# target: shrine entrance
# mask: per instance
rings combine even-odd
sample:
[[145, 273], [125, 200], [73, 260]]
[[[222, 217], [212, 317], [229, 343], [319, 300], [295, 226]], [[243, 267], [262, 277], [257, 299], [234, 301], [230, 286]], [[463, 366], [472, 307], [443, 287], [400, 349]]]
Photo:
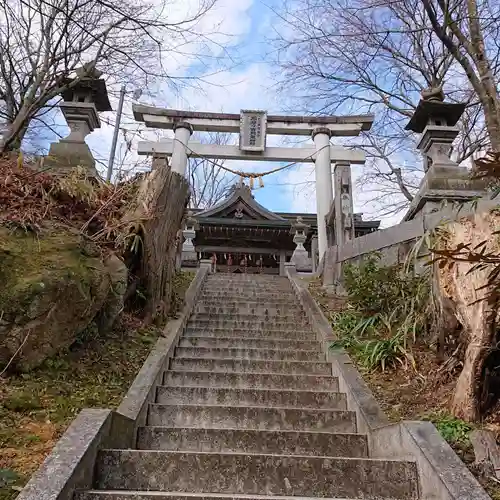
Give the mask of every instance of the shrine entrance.
[[[221, 272], [231, 272], [273, 274], [283, 273], [285, 262], [292, 257], [295, 247], [291, 233], [293, 218], [269, 211], [256, 201], [249, 187], [242, 182], [234, 187], [232, 193], [224, 200], [216, 206], [206, 210], [198, 210], [191, 213], [195, 235], [196, 259], [201, 260], [211, 259], [214, 270]], [[183, 261], [185, 266], [189, 266], [185, 252]], [[309, 239], [310, 244], [312, 237], [312, 233]]]
[[[357, 136], [363, 131], [370, 130], [373, 120], [373, 115], [308, 117], [300, 116], [273, 116], [264, 111], [243, 111], [239, 114], [209, 113], [172, 110], [140, 105], [133, 105], [134, 117], [148, 127], [174, 130], [175, 137], [157, 142], [144, 141], [139, 143], [138, 150], [139, 155], [152, 155], [157, 158], [170, 157], [171, 170], [185, 176], [189, 156], [215, 159], [242, 160], [276, 162], [315, 163], [317, 210], [315, 225], [317, 229], [317, 255], [322, 258], [328, 245], [327, 220], [335, 219], [335, 240], [337, 244], [354, 236], [354, 220], [349, 166], [366, 162], [364, 152], [330, 144], [331, 138], [337, 136]], [[197, 220], [204, 222], [208, 229], [201, 234], [193, 229], [198, 257], [207, 257], [217, 261], [216, 266], [229, 272], [260, 272], [279, 273], [283, 271], [284, 264], [299, 246], [290, 228], [296, 224], [286, 218], [268, 211], [254, 200], [248, 187], [241, 188], [236, 196], [209, 210], [195, 214]], [[240, 137], [239, 146], [204, 144], [189, 140], [194, 131], [238, 133]], [[269, 134], [282, 135], [311, 136], [315, 147], [268, 147], [265, 140]], [[246, 247], [236, 240], [246, 235], [251, 241], [251, 246]], [[333, 197], [332, 162], [335, 166], [334, 173], [336, 191], [335, 201]], [[300, 242], [303, 251], [312, 249], [306, 235], [306, 248]], [[243, 174], [257, 179], [260, 174]], [[235, 210], [233, 215], [228, 213], [228, 206]]]

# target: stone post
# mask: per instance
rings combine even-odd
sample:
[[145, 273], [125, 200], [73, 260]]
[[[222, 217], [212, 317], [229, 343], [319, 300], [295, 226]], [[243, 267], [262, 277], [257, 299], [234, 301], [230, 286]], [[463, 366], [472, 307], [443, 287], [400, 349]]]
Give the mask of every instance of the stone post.
[[346, 242], [354, 239], [354, 214], [352, 194], [352, 184], [350, 163], [337, 163], [335, 167], [334, 174], [335, 204], [335, 244], [340, 246]]
[[286, 253], [285, 251], [286, 250], [280, 250], [279, 257], [279, 272], [280, 276], [285, 276]]
[[325, 218], [330, 210], [333, 199], [333, 193], [331, 169], [330, 148], [330, 129], [320, 127], [313, 130], [312, 137], [316, 147], [317, 152], [315, 162], [316, 190], [317, 208], [318, 242], [319, 260], [323, 259], [327, 246], [327, 235], [326, 222]]
[[192, 212], [189, 212], [185, 222], [185, 227], [183, 231], [184, 242], [182, 246], [182, 261], [197, 262], [197, 253], [194, 245], [193, 240], [196, 236], [196, 230], [199, 229], [199, 225], [198, 221], [194, 218]]
[[294, 232], [293, 242], [296, 244], [296, 248], [293, 253], [291, 261], [299, 271], [311, 271], [312, 267], [312, 263], [311, 258], [309, 258], [307, 250], [303, 246], [307, 239], [307, 231], [310, 227], [304, 223], [302, 217], [298, 216], [296, 222], [292, 224], [291, 232]]
[[186, 171], [189, 152], [187, 148], [190, 137], [193, 132], [192, 126], [186, 122], [178, 122], [174, 127], [175, 136], [173, 150], [171, 160], [171, 167], [172, 171], [184, 176]]
[[318, 238], [317, 234], [314, 234], [311, 239], [311, 249], [312, 269], [313, 274], [317, 271], [319, 263], [318, 260]]
[[295, 264], [291, 262], [289, 262], [285, 264], [285, 275], [291, 277], [295, 276], [297, 272], [297, 270]]
[[209, 273], [211, 273], [213, 272], [213, 268], [211, 259], [201, 259], [200, 262], [200, 268], [207, 268]]
[[184, 231], [180, 230], [177, 232], [176, 243], [175, 265], [176, 271], [180, 271], [182, 267], [182, 256], [183, 236], [183, 232]]

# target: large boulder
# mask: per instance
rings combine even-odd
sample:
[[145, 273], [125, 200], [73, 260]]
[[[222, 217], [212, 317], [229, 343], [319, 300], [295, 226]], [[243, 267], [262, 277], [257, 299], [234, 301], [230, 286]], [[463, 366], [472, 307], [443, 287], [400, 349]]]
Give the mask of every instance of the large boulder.
[[99, 314], [96, 320], [99, 332], [103, 334], [108, 332], [112, 327], [115, 321], [124, 309], [124, 299], [128, 284], [128, 270], [123, 261], [114, 254], [111, 254], [103, 261], [110, 280], [110, 285], [107, 297]]
[[[106, 328], [115, 319], [120, 299], [116, 296], [123, 291], [123, 270], [120, 266], [121, 261], [115, 256], [112, 260], [113, 273], [109, 272], [105, 262], [111, 260], [102, 258], [100, 250], [75, 230], [58, 227], [46, 228], [39, 235], [18, 230], [12, 231], [0, 225], [0, 371], [7, 366], [24, 371], [30, 370], [58, 351], [71, 345], [105, 307], [110, 297], [115, 301], [106, 317]], [[120, 286], [114, 288], [111, 274], [119, 275]]]

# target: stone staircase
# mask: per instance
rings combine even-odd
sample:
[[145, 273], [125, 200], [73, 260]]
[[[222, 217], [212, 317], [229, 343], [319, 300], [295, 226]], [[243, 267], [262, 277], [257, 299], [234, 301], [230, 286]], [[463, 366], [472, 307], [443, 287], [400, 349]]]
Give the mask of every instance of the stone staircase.
[[367, 436], [357, 433], [356, 414], [348, 409], [346, 394], [340, 393], [337, 379], [331, 376], [332, 371], [320, 344], [315, 339], [306, 317], [286, 278], [240, 275], [209, 275], [161, 386], [157, 387], [156, 403], [150, 405], [147, 426], [139, 429], [136, 448], [124, 450], [111, 449], [99, 451], [95, 472], [94, 490], [75, 494], [78, 500], [214, 500], [231, 498], [237, 500], [285, 500], [291, 497], [345, 499], [419, 499], [416, 463], [391, 460], [371, 459]]

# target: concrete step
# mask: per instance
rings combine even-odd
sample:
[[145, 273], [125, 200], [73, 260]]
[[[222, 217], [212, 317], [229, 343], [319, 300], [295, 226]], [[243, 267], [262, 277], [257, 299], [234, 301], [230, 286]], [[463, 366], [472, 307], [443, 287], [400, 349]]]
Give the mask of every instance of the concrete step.
[[204, 286], [211, 286], [215, 285], [228, 286], [244, 286], [257, 287], [261, 286], [280, 287], [291, 287], [291, 283], [287, 278], [283, 279], [263, 279], [255, 278], [256, 275], [251, 276], [237, 279], [230, 279], [214, 277], [211, 277], [205, 281]]
[[286, 294], [287, 297], [296, 297], [292, 288], [288, 287], [260, 286], [233, 286], [217, 285], [215, 284], [211, 286], [205, 286], [201, 289], [201, 293], [205, 295], [223, 294], [236, 295], [244, 295], [242, 296], [251, 295], [260, 296], [261, 294], [265, 295], [274, 294], [274, 295], [281, 294]]
[[176, 371], [188, 371], [228, 373], [228, 372], [251, 373], [280, 373], [289, 374], [332, 375], [332, 371], [331, 364], [324, 362], [272, 361], [273, 360], [233, 360], [211, 359], [185, 358], [173, 358], [170, 362], [170, 369]]
[[207, 281], [219, 280], [230, 281], [234, 281], [247, 280], [255, 282], [266, 281], [272, 281], [277, 282], [288, 281], [288, 277], [284, 276], [265, 274], [260, 274], [228, 273], [219, 273], [211, 274], [207, 277]]
[[262, 304], [258, 305], [254, 304], [232, 304], [221, 301], [215, 305], [207, 305], [203, 303], [198, 303], [194, 309], [194, 313], [199, 314], [216, 315], [214, 314], [237, 315], [246, 315], [273, 316], [278, 315], [288, 317], [296, 317], [303, 316], [305, 313], [298, 304], [292, 303], [276, 305], [266, 304]]
[[315, 391], [255, 389], [229, 388], [183, 387], [157, 386], [156, 400], [157, 404], [179, 405], [192, 404], [201, 405], [244, 406], [278, 408], [301, 408], [347, 410], [347, 399], [346, 394], [337, 392]]
[[301, 341], [289, 339], [287, 340], [263, 338], [254, 338], [250, 337], [246, 338], [226, 338], [220, 337], [216, 338], [206, 337], [184, 337], [180, 339], [179, 347], [193, 347], [216, 348], [248, 348], [289, 350], [290, 349], [309, 351], [321, 351], [321, 343], [316, 341]]
[[175, 351], [175, 358], [182, 358], [220, 359], [271, 360], [313, 361], [326, 361], [325, 354], [319, 351], [296, 350], [276, 349], [248, 348], [222, 348], [200, 347], [177, 347]]
[[230, 282], [222, 281], [218, 282], [212, 281], [204, 284], [202, 288], [203, 290], [214, 291], [221, 289], [226, 290], [249, 290], [278, 291], [282, 290], [287, 291], [293, 291], [292, 285], [288, 282], [282, 282], [278, 283], [270, 282], [265, 283], [265, 282], [258, 283], [254, 282]]
[[186, 428], [250, 429], [261, 430], [321, 431], [337, 433], [356, 433], [356, 414], [352, 411], [282, 408], [216, 406], [196, 405], [172, 405], [150, 404], [149, 408], [147, 426], [162, 426]]
[[247, 329], [251, 331], [258, 329], [266, 329], [295, 330], [293, 329], [305, 330], [310, 326], [306, 317], [295, 318], [275, 316], [276, 317], [252, 316], [245, 317], [236, 315], [230, 316], [223, 315], [211, 316], [195, 314], [190, 317], [186, 328], [195, 327], [217, 328], [234, 329]]
[[164, 386], [191, 387], [235, 388], [274, 389], [293, 389], [329, 391], [338, 392], [339, 388], [338, 379], [334, 377], [325, 376], [303, 375], [273, 374], [245, 373], [228, 373], [168, 371], [164, 372]]
[[294, 329], [286, 329], [282, 327], [275, 327], [265, 326], [246, 328], [226, 327], [219, 324], [203, 325], [191, 324], [189, 322], [184, 333], [184, 338], [230, 338], [239, 339], [249, 337], [266, 339], [295, 340], [307, 340], [311, 341], [316, 340], [315, 334], [311, 330], [306, 327], [299, 328], [297, 325]]
[[[82, 492], [76, 492], [73, 500], [317, 500], [316, 498], [298, 497], [243, 495], [208, 493], [161, 492], [155, 491], [146, 492], [144, 491], [93, 490]], [[347, 500], [349, 499], [331, 498], [325, 498], [321, 500]], [[390, 499], [393, 500], [401, 500], [399, 499]]]
[[207, 281], [217, 280], [234, 281], [240, 280], [261, 281], [276, 281], [274, 282], [288, 281], [288, 277], [284, 276], [264, 274], [256, 274], [228, 273], [219, 273], [211, 274], [207, 277]]
[[154, 427], [143, 427], [138, 430], [137, 448], [143, 450], [185, 451], [196, 452], [225, 453], [256, 453], [290, 455], [313, 456], [350, 457], [364, 458], [368, 457], [368, 445], [366, 436], [358, 434], [336, 434], [316, 432], [273, 431], [215, 429], [205, 429]]
[[[252, 307], [256, 307], [268, 305], [275, 306], [295, 306], [300, 307], [300, 302], [293, 296], [286, 298], [280, 297], [268, 300], [255, 298], [256, 299], [240, 298], [228, 298], [224, 302], [224, 306], [237, 307], [243, 306]], [[197, 303], [206, 306], [221, 306], [221, 300], [214, 299], [211, 297], [200, 297]]]
[[230, 291], [219, 290], [208, 292], [204, 290], [200, 291], [199, 300], [216, 301], [220, 300], [237, 301], [258, 301], [271, 300], [269, 301], [279, 300], [296, 301], [297, 299], [295, 293], [288, 291], [271, 292], [250, 290], [235, 292], [234, 290]]
[[261, 313], [258, 312], [254, 313], [248, 312], [236, 312], [232, 313], [226, 312], [219, 313], [215, 312], [210, 313], [204, 312], [193, 312], [189, 319], [191, 321], [210, 321], [210, 320], [218, 322], [225, 321], [256, 323], [262, 323], [260, 324], [271, 323], [269, 324], [280, 323], [296, 324], [298, 323], [307, 324], [307, 317], [304, 311], [296, 311], [284, 313], [282, 314], [277, 312]]
[[237, 280], [235, 281], [211, 281], [204, 283], [204, 288], [209, 288], [218, 286], [226, 288], [236, 287], [243, 288], [262, 288], [285, 289], [293, 289], [289, 281], [255, 281], [243, 280], [239, 281]]
[[97, 488], [106, 489], [205, 492], [218, 492], [230, 494], [263, 494], [326, 497], [342, 496], [348, 498], [373, 498], [384, 499], [397, 497], [406, 500], [418, 500], [418, 485], [416, 464], [408, 462], [370, 459], [293, 456], [255, 454], [196, 453], [131, 450], [102, 450], [98, 453], [95, 480]]
[[220, 280], [216, 279], [209, 279], [204, 282], [204, 286], [209, 286], [219, 284], [223, 286], [264, 286], [285, 287], [289, 287], [292, 285], [288, 279], [282, 280], [267, 280], [245, 279], [228, 280], [224, 279]]

